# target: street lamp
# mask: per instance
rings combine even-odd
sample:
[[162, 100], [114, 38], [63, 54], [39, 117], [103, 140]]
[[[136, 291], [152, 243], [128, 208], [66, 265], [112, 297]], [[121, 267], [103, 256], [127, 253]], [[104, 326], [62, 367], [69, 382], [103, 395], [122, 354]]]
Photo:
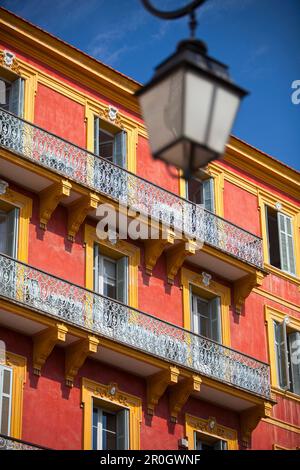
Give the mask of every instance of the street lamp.
[[141, 0], [145, 7], [154, 15], [164, 19], [176, 19], [189, 14], [191, 35], [190, 39], [182, 41], [178, 44], [176, 52], [156, 67], [153, 79], [136, 93], [139, 99], [144, 120], [148, 131], [151, 149], [154, 158], [160, 159], [182, 170], [184, 177], [188, 179], [201, 168], [203, 168], [212, 160], [219, 158], [223, 155], [241, 100], [247, 93], [231, 81], [227, 66], [208, 56], [205, 43], [195, 38], [196, 21], [195, 16], [195, 9], [203, 4], [206, 0], [195, 0], [183, 8], [170, 12], [161, 11], [155, 8], [150, 4], [150, 0]]

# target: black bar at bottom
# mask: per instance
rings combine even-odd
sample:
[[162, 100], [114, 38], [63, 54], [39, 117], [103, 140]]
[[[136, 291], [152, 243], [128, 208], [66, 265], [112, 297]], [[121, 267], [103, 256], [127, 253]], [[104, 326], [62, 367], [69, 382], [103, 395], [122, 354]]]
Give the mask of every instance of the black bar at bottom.
[[14, 451], [0, 451], [0, 460], [1, 468], [4, 463], [8, 464], [29, 462], [36, 463], [53, 463], [60, 462], [77, 465], [81, 463], [95, 466], [104, 465], [119, 466], [133, 469], [149, 465], [153, 466], [168, 465], [186, 466], [185, 465], [200, 467], [207, 469], [213, 464], [223, 464], [234, 467], [241, 464], [252, 465], [259, 463], [265, 464], [282, 463], [287, 467], [289, 465], [295, 465], [299, 466], [300, 460], [300, 455], [299, 451], [206, 451], [199, 452], [195, 451], [51, 451], [47, 450], [23, 451]]

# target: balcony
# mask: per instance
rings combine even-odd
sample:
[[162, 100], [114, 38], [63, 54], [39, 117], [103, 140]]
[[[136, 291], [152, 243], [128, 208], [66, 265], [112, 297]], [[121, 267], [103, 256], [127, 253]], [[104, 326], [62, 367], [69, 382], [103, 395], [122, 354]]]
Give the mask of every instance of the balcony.
[[176, 365], [186, 368], [196, 373], [264, 398], [270, 399], [269, 365], [203, 337], [103, 296], [78, 286], [17, 261], [4, 255], [0, 255], [0, 297], [53, 318], [100, 336]]
[[[181, 232], [188, 238], [200, 241], [256, 268], [261, 269], [263, 265], [263, 258], [262, 239], [202, 208], [135, 175], [117, 166], [26, 121], [12, 114], [0, 109], [0, 147], [19, 155], [25, 159], [49, 170], [89, 189], [130, 207]], [[17, 174], [12, 166], [6, 176], [17, 180]], [[37, 185], [41, 189], [46, 182], [42, 179]], [[233, 280], [239, 277], [241, 273], [234, 273]], [[23, 175], [19, 174], [21, 183]]]
[[30, 450], [30, 451], [37, 450], [46, 450], [43, 447], [26, 442], [22, 440], [17, 439], [1, 434], [0, 435], [0, 450], [19, 450], [23, 451]]

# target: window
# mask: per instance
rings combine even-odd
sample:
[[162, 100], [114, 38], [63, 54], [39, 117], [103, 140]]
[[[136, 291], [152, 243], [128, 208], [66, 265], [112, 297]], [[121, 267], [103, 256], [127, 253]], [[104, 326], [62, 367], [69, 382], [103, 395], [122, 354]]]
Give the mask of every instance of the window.
[[222, 342], [221, 335], [221, 301], [220, 297], [215, 297], [209, 300], [202, 298], [198, 295], [191, 292], [191, 306], [192, 310], [191, 314], [192, 318], [191, 325], [192, 323], [192, 330], [196, 333], [218, 342]]
[[11, 420], [12, 398], [12, 369], [6, 366], [0, 365], [0, 434], [10, 435]]
[[24, 80], [20, 78], [14, 79], [9, 80], [3, 77], [0, 77], [0, 108], [11, 112], [21, 117], [23, 116], [24, 87]]
[[105, 296], [119, 301], [125, 304], [128, 304], [128, 257], [124, 256], [118, 259], [112, 258], [101, 253], [100, 245], [96, 243], [94, 245], [94, 290], [99, 293]]
[[124, 168], [128, 167], [127, 166], [127, 133], [101, 120], [97, 116], [94, 119], [94, 150], [95, 154]]
[[267, 230], [268, 236], [269, 257], [269, 261], [271, 265], [280, 269], [290, 274], [295, 275], [296, 273], [296, 266], [294, 252], [293, 225], [292, 218], [266, 205]]
[[93, 445], [93, 450], [125, 450], [129, 449], [129, 410], [125, 409], [113, 410], [107, 410], [94, 406], [93, 409], [92, 437]]
[[274, 322], [275, 332], [275, 343], [276, 353], [277, 375], [279, 387], [285, 390], [288, 390], [296, 394], [300, 395], [300, 363], [299, 359], [300, 341], [300, 332], [289, 328], [288, 323], [285, 318], [282, 322]]
[[9, 204], [0, 201], [0, 252], [15, 258], [17, 257], [18, 226], [19, 214], [19, 208], [14, 208]]
[[194, 439], [195, 441], [194, 446], [195, 450], [201, 450], [199, 451], [207, 450], [211, 451], [218, 450], [227, 450], [227, 442], [221, 439], [216, 438], [212, 436], [207, 435], [195, 432], [194, 433]]
[[185, 434], [188, 440], [188, 446], [189, 450], [238, 450], [238, 435], [237, 430], [220, 425], [216, 420], [216, 418], [210, 417], [206, 419], [201, 418], [187, 414], [185, 416]]
[[210, 210], [208, 211], [215, 212], [214, 193], [214, 179], [210, 178], [201, 180], [200, 179], [192, 178], [187, 183], [187, 194], [186, 196], [188, 200], [196, 204], [203, 204], [205, 209]]

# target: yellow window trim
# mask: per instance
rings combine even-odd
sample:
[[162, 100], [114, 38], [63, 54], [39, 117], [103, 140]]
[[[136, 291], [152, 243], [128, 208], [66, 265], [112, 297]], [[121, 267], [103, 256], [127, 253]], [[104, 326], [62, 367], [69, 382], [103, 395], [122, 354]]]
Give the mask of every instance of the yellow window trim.
[[221, 297], [221, 311], [222, 333], [222, 344], [229, 347], [231, 343], [230, 338], [230, 322], [229, 309], [231, 297], [230, 292], [230, 288], [223, 285], [215, 281], [211, 281], [208, 287], [204, 286], [201, 275], [186, 268], [181, 268], [181, 279], [183, 298], [183, 320], [184, 328], [191, 331], [191, 316], [190, 293], [190, 285], [194, 286], [196, 291], [198, 290], [204, 297], [208, 297], [212, 295]]
[[[300, 287], [300, 232], [299, 234], [300, 226], [300, 208], [293, 204], [276, 195], [270, 194], [262, 190], [258, 190], [258, 199], [261, 221], [261, 227], [263, 242], [263, 247], [265, 268], [272, 273], [295, 283]], [[276, 203], [280, 203], [282, 207], [281, 212], [291, 217], [293, 226], [294, 251], [296, 264], [296, 276], [294, 276], [270, 265], [269, 260], [268, 238], [266, 214], [265, 210], [266, 206], [276, 209]]]
[[0, 199], [16, 207], [20, 208], [20, 212], [18, 234], [18, 239], [17, 260], [27, 263], [28, 261], [29, 234], [29, 226], [30, 220], [32, 213], [32, 199], [22, 194], [15, 191], [8, 187], [5, 194], [1, 195]]
[[187, 414], [185, 416], [185, 428], [186, 436], [188, 440], [188, 446], [189, 450], [194, 450], [194, 431], [211, 437], [221, 439], [227, 442], [227, 450], [238, 450], [238, 440], [237, 431], [233, 429], [220, 425], [216, 421], [216, 419], [212, 417], [205, 419], [200, 418]]
[[263, 289], [262, 287], [258, 287], [253, 289], [253, 292], [259, 295], [275, 302], [283, 306], [291, 309], [295, 311], [296, 312], [300, 313], [300, 307], [296, 304], [289, 301], [275, 294]]
[[83, 421], [83, 450], [90, 450], [92, 447], [92, 408], [93, 398], [98, 399], [111, 405], [115, 405], [129, 409], [130, 431], [130, 450], [140, 450], [140, 425], [142, 417], [142, 403], [141, 399], [133, 395], [120, 391], [116, 383], [112, 383], [105, 385], [95, 382], [86, 378], [82, 378], [82, 387]]
[[4, 73], [9, 72], [15, 74], [15, 76], [19, 76], [24, 79], [24, 111], [23, 115], [25, 120], [33, 121], [34, 117], [34, 109], [36, 89], [37, 85], [36, 74], [30, 67], [25, 66], [16, 58], [14, 62], [16, 62], [16, 66], [13, 70], [0, 64], [0, 74], [2, 69]]
[[23, 390], [26, 379], [26, 358], [22, 356], [6, 351], [6, 366], [12, 368], [13, 372], [12, 395], [12, 404], [11, 425], [10, 436], [17, 439], [22, 439], [22, 421], [23, 399]]
[[287, 390], [286, 391], [276, 387], [272, 387], [272, 393], [276, 395], [279, 395], [285, 398], [286, 399], [295, 401], [299, 403], [300, 405], [300, 396], [294, 393]]
[[294, 449], [284, 447], [278, 444], [273, 444], [272, 448], [274, 449], [272, 450], [283, 450], [287, 451], [294, 450]]
[[87, 134], [87, 148], [90, 152], [94, 153], [94, 117], [96, 116], [108, 123], [126, 131], [127, 137], [127, 169], [133, 173], [136, 173], [136, 152], [138, 137], [138, 128], [136, 123], [134, 123], [124, 115], [118, 112], [118, 117], [115, 123], [109, 120], [107, 114], [108, 109], [107, 105], [86, 100], [85, 105], [85, 114]]
[[299, 426], [289, 423], [286, 422], [277, 418], [272, 417], [268, 417], [266, 418], [262, 418], [262, 421], [274, 426], [276, 426], [287, 431], [288, 431], [292, 432], [296, 434], [300, 434], [300, 426]]
[[[215, 214], [223, 218], [224, 212], [223, 194], [224, 190], [224, 174], [222, 169], [218, 167], [209, 165], [207, 171], [208, 174], [213, 178], [214, 182], [214, 192], [215, 210]], [[179, 174], [179, 194], [182, 198], [186, 199], [186, 180], [182, 176], [182, 171]]]
[[124, 240], [118, 240], [114, 245], [108, 240], [101, 240], [97, 237], [96, 228], [90, 225], [85, 224], [84, 239], [86, 250], [85, 278], [86, 288], [93, 290], [94, 285], [93, 280], [94, 250], [94, 243], [98, 243], [104, 250], [108, 252], [111, 257], [116, 258], [123, 256], [128, 256], [128, 261], [129, 271], [128, 275], [129, 279], [129, 290], [128, 305], [134, 308], [138, 308], [138, 269], [140, 261], [140, 249]]
[[300, 319], [292, 316], [289, 314], [280, 311], [272, 307], [265, 305], [265, 319], [267, 330], [268, 349], [271, 375], [271, 383], [273, 391], [276, 393], [282, 394], [288, 398], [293, 398], [297, 401], [300, 400], [299, 396], [290, 392], [286, 392], [280, 389], [278, 381], [277, 373], [275, 340], [274, 321], [281, 322], [287, 315], [289, 318], [289, 327], [295, 330], [300, 331]]

